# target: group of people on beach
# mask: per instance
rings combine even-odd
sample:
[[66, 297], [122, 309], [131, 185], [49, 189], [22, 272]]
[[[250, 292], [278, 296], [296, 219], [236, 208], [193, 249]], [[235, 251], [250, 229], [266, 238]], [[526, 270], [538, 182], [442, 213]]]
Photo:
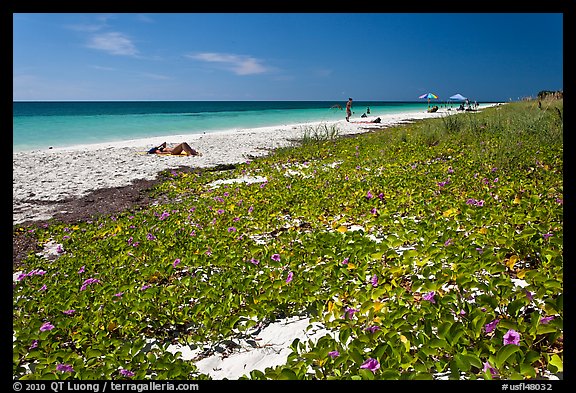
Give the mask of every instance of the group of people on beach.
[[[349, 120], [353, 112], [352, 111], [353, 98], [349, 98], [346, 104], [346, 121], [350, 122], [349, 121], [351, 120]], [[371, 113], [370, 108], [368, 105], [367, 108], [366, 112], [361, 115], [361, 118], [366, 118], [368, 113], [369, 114]], [[380, 122], [379, 117], [377, 122]]]

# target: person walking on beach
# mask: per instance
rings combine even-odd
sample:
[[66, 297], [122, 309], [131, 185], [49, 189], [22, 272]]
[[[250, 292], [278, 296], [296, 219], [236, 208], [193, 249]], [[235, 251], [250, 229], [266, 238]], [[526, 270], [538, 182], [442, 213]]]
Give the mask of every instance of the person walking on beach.
[[353, 99], [351, 98], [349, 98], [347, 103], [346, 104], [346, 121], [349, 121], [350, 116], [351, 118], [352, 110], [352, 105]]

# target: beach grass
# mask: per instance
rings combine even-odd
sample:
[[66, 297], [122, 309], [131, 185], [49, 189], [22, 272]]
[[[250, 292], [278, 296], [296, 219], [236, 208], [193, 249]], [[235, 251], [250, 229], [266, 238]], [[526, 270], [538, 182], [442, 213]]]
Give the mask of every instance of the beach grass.
[[333, 333], [313, 342], [294, 341], [285, 365], [247, 372], [245, 379], [434, 379], [446, 374], [451, 379], [533, 379], [563, 372], [563, 100], [552, 100], [539, 108], [535, 101], [520, 102], [401, 125], [341, 139], [336, 128], [306, 129], [298, 146], [274, 150], [270, 155], [239, 164], [226, 171], [165, 172], [167, 180], [153, 189], [158, 203], [141, 210], [101, 217], [71, 226], [55, 222], [30, 230], [40, 246], [57, 245], [57, 256], [52, 262], [37, 253], [29, 255], [13, 287], [13, 376], [17, 379], [211, 379], [189, 362], [166, 350], [169, 344], [200, 346], [248, 336], [253, 327], [290, 316], [306, 315]]

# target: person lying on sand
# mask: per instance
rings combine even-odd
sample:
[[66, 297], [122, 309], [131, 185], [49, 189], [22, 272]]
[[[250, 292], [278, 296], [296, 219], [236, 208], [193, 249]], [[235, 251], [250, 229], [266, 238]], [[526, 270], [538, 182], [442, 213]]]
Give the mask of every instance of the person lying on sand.
[[183, 151], [188, 156], [192, 155], [193, 156], [201, 156], [202, 154], [190, 147], [190, 145], [186, 142], [181, 143], [172, 148], [168, 147], [165, 141], [164, 143], [156, 147], [151, 148], [148, 152], [149, 154], [172, 155], [181, 155]]

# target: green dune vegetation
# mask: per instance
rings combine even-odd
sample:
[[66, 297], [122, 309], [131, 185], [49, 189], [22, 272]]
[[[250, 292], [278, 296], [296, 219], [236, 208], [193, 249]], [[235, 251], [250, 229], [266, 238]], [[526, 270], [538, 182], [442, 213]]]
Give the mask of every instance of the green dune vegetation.
[[26, 258], [13, 285], [13, 376], [17, 379], [211, 379], [190, 362], [165, 350], [170, 343], [192, 345], [241, 338], [256, 325], [303, 314], [332, 332], [314, 342], [294, 340], [286, 364], [248, 373], [240, 379], [432, 379], [441, 373], [452, 379], [533, 379], [563, 373], [563, 99], [544, 99], [498, 105], [475, 113], [462, 113], [404, 124], [351, 137], [339, 137], [337, 128], [324, 126], [304, 129], [302, 141], [224, 170], [165, 171], [165, 180], [152, 190], [157, 204], [68, 226], [56, 221], [29, 230], [40, 246], [58, 244], [58, 257], [51, 261], [33, 252]]

